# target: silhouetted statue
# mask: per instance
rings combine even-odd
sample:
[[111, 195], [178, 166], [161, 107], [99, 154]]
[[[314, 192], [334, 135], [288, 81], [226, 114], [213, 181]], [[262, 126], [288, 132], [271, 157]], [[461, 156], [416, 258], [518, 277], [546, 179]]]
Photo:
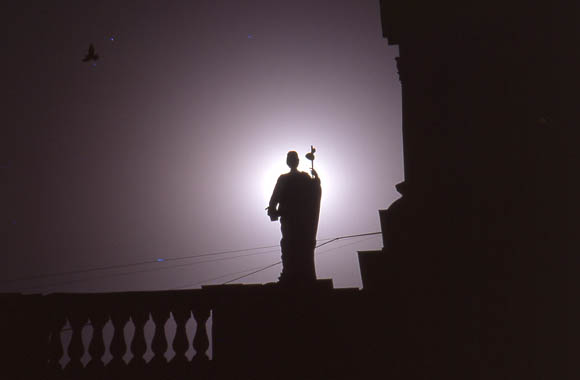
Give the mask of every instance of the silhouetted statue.
[[86, 62], [93, 60], [95, 61], [99, 59], [99, 55], [97, 54], [95, 54], [95, 49], [92, 43], [91, 45], [90, 43], [87, 54], [83, 60], [81, 61]]
[[306, 173], [297, 170], [299, 160], [298, 155], [294, 150], [287, 153], [287, 164], [290, 168], [290, 172], [279, 176], [267, 209], [271, 220], [276, 221], [280, 217], [282, 237], [281, 245], [283, 269], [279, 279], [280, 283], [304, 283], [315, 281], [316, 277], [314, 262], [314, 253], [320, 205], [321, 191], [320, 180], [316, 171], [311, 169], [313, 177]]

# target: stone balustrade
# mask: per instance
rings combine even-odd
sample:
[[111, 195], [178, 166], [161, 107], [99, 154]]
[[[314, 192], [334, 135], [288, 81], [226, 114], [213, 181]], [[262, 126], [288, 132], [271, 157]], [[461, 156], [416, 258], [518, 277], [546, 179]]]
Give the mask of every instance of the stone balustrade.
[[[15, 374], [15, 378], [31, 378], [32, 373], [41, 374], [40, 378], [59, 379], [116, 379], [139, 378], [143, 379], [186, 378], [204, 379], [210, 377], [211, 363], [208, 353], [210, 342], [206, 326], [211, 312], [210, 306], [201, 290], [134, 292], [102, 294], [54, 294], [43, 296], [31, 296], [15, 295], [5, 296], [4, 308], [1, 314], [4, 323], [10, 320], [12, 330], [7, 332], [8, 339], [5, 344], [19, 347], [23, 355], [18, 355], [7, 364]], [[186, 325], [192, 318], [195, 322], [194, 333], [188, 336]], [[146, 324], [152, 324], [153, 336], [146, 339]], [[171, 317], [175, 329], [165, 329]], [[192, 359], [186, 355], [191, 346], [194, 352]], [[174, 330], [173, 338], [167, 337], [166, 330]], [[22, 360], [23, 356], [36, 360]], [[146, 360], [146, 352], [150, 358]]]
[[358, 289], [333, 289], [331, 280], [320, 280], [303, 288], [280, 287], [276, 285], [238, 285], [210, 286], [193, 290], [83, 294], [20, 295], [16, 294], [0, 294], [0, 330], [3, 347], [0, 364], [10, 374], [9, 379], [160, 379], [262, 379], [277, 378], [284, 379], [353, 376], [361, 371], [362, 358], [375, 348], [363, 345], [361, 339], [373, 335], [362, 320], [369, 322], [363, 296]]

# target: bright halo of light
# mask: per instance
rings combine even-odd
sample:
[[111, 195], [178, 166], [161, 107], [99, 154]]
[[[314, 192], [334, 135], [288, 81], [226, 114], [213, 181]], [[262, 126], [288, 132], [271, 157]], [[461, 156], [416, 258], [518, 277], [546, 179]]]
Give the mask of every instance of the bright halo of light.
[[[341, 190], [341, 186], [335, 186], [335, 178], [338, 173], [337, 168], [330, 164], [330, 157], [324, 157], [324, 151], [321, 151], [319, 160], [318, 151], [315, 154], [314, 167], [321, 179], [322, 192], [321, 211], [321, 216], [328, 214], [327, 210], [332, 210], [344, 194]], [[280, 175], [289, 172], [289, 167], [285, 164], [287, 151], [281, 150], [265, 160], [261, 172], [260, 188], [262, 196], [264, 207], [267, 207], [273, 190]], [[297, 150], [300, 160], [298, 170], [305, 172], [310, 174], [311, 163], [304, 155], [310, 151], [303, 151]]]

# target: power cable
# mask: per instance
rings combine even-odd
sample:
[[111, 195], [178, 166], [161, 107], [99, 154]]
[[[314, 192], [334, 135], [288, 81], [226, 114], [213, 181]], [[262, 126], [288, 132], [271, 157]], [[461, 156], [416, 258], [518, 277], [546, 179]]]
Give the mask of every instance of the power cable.
[[370, 233], [366, 233], [354, 235], [349, 235], [337, 237], [329, 240], [323, 243], [316, 246], [315, 248], [318, 248], [335, 241], [344, 239], [349, 238], [359, 237], [375, 235], [382, 234], [382, 232], [372, 232]]
[[173, 269], [183, 267], [192, 266], [198, 264], [208, 263], [229, 260], [237, 259], [250, 256], [261, 255], [279, 252], [279, 249], [267, 251], [229, 257], [200, 261], [190, 263], [173, 265], [156, 268], [144, 269], [118, 273], [114, 273], [96, 277], [83, 278], [75, 279], [53, 283], [41, 286], [34, 286], [22, 289], [22, 290], [27, 291], [38, 289], [48, 290], [56, 286], [94, 280], [125, 276], [134, 274], [147, 273]]
[[[146, 273], [200, 264], [235, 259], [251, 256], [278, 252], [278, 249], [264, 252], [259, 252], [231, 257], [220, 258], [211, 260], [198, 261], [191, 263], [174, 265], [170, 266], [110, 274], [98, 277], [74, 279], [40, 286], [34, 286], [22, 289], [24, 291], [39, 289], [46, 291], [57, 286], [86, 281], [123, 276], [141, 273]], [[279, 245], [274, 246], [266, 246], [208, 253], [172, 258], [163, 261], [173, 261], [233, 253], [238, 253], [267, 248], [279, 247]], [[78, 271], [70, 271], [65, 274], [77, 274], [108, 269], [114, 269], [137, 265], [141, 265], [144, 263], [157, 263], [157, 260], [137, 263], [95, 268]], [[345, 235], [330, 239], [319, 239], [327, 241], [316, 246], [318, 248], [338, 240], [359, 237], [381, 234], [381, 232], [366, 233], [351, 235]], [[254, 273], [251, 273], [241, 277], [241, 278], [249, 276]], [[237, 280], [237, 278], [226, 282], [227, 283]], [[270, 265], [272, 266], [280, 264], [281, 262]], [[262, 270], [268, 269], [270, 266], [263, 268]], [[64, 275], [64, 271], [60, 273]], [[52, 275], [47, 276], [52, 278]]]
[[[282, 263], [281, 260], [277, 262], [263, 267], [252, 268], [227, 274], [212, 278], [172, 288], [169, 290], [176, 290], [212, 281], [233, 275], [249, 271], [253, 272], [235, 278], [223, 283], [224, 285], [232, 282], [252, 275], [273, 267]], [[370, 238], [360, 240], [325, 250], [325, 251], [316, 253], [319, 255], [326, 253], [348, 246], [360, 243], [375, 238], [371, 235], [377, 235], [382, 233], [380, 232], [376, 232], [374, 233], [369, 233], [353, 235], [344, 236], [332, 239], [332, 242], [342, 239], [358, 237], [371, 236]], [[61, 332], [72, 330], [72, 327], [66, 327], [61, 330]], [[314, 247], [318, 248], [331, 242], [326, 242]], [[84, 326], [89, 326], [92, 324], [88, 323]]]
[[[278, 260], [278, 262], [268, 265], [262, 268], [242, 276], [235, 278], [223, 283], [224, 285], [232, 282], [249, 276], [280, 264], [283, 262]], [[354, 235], [345, 236], [334, 238], [327, 242], [321, 244], [315, 247], [315, 249], [332, 242], [342, 239], [365, 236], [376, 235], [381, 234], [381, 232], [375, 232], [373, 233], [369, 233]], [[358, 241], [353, 243], [349, 243], [342, 246], [333, 248], [323, 252], [317, 254], [325, 253], [340, 248], [358, 243], [362, 242]], [[363, 241], [370, 240], [368, 239], [363, 239]]]
[[199, 281], [193, 282], [195, 283], [190, 283], [177, 287], [172, 288], [169, 290], [174, 290], [187, 288], [193, 286], [210, 282], [227, 277], [250, 271], [256, 270], [262, 268], [262, 266], [259, 267], [251, 268], [244, 270], [230, 273], [216, 277]]
[[248, 251], [280, 247], [277, 245], [271, 245], [269, 246], [264, 246], [249, 248], [211, 252], [199, 254], [169, 258], [160, 258], [153, 260], [148, 260], [137, 262], [128, 263], [104, 266], [99, 266], [76, 270], [56, 272], [29, 276], [9, 279], [0, 280], [0, 283], [22, 281], [61, 276], [109, 270], [149, 264], [156, 264], [162, 262], [167, 262], [190, 259], [194, 258], [235, 253], [247, 252]]
[[[0, 279], [0, 283], [5, 283], [31, 280], [62, 276], [108, 270], [113, 269], [117, 269], [135, 266], [151, 264], [156, 264], [162, 262], [167, 262], [191, 259], [195, 258], [211, 256], [245, 252], [262, 249], [275, 248], [279, 247], [279, 244], [277, 245], [262, 246], [249, 248], [211, 252], [204, 253], [185, 256], [181, 256], [169, 258], [160, 258], [153, 260], [147, 260], [135, 262], [103, 266], [98, 266], [75, 270], [47, 273], [9, 279]], [[319, 241], [328, 240], [324, 244], [340, 239], [345, 238], [346, 237], [340, 237], [338, 238], [329, 238], [319, 239]]]

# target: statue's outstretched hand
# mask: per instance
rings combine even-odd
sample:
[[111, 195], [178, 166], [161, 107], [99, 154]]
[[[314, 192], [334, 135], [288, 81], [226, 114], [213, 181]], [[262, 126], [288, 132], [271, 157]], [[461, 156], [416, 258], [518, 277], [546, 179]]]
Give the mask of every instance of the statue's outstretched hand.
[[267, 215], [270, 217], [271, 221], [275, 221], [278, 220], [279, 216], [279, 214], [277, 210], [273, 207], [268, 207], [266, 208], [267, 212]]
[[311, 172], [314, 177], [314, 178], [318, 179], [319, 178], [318, 174], [315, 169], [311, 169]]

